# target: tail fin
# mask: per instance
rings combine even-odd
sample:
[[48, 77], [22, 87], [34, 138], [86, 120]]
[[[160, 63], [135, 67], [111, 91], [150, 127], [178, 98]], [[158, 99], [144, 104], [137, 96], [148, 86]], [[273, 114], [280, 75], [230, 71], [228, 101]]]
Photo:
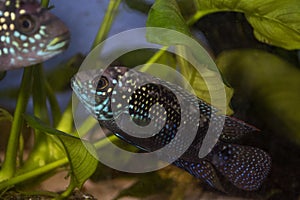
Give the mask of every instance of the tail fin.
[[257, 190], [262, 184], [269, 172], [271, 167], [271, 159], [269, 155], [261, 149], [253, 147], [238, 145], [234, 144], [230, 144], [219, 142], [214, 148], [210, 154], [210, 161], [218, 171], [219, 171], [232, 183], [237, 187], [244, 190]]

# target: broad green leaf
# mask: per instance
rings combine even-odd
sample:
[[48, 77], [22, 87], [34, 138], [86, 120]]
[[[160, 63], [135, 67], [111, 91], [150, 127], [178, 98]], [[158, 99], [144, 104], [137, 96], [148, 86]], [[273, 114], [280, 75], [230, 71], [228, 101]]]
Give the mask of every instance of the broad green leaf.
[[300, 49], [300, 0], [198, 0], [201, 10], [202, 11], [212, 10], [216, 12], [223, 11], [233, 11], [240, 12], [244, 13], [247, 19], [254, 29], [254, 34], [259, 41], [272, 45], [284, 48], [289, 50], [296, 49]]
[[[201, 76], [199, 73], [194, 67], [190, 66], [187, 62], [183, 61], [180, 66], [179, 70], [182, 74], [189, 82], [197, 96], [209, 103], [212, 103], [211, 95], [213, 98], [213, 105], [228, 114], [232, 114], [233, 113], [228, 104], [233, 94], [233, 90], [224, 85], [216, 67], [213, 61], [209, 55], [199, 43], [192, 38], [187, 24], [182, 16], [175, 0], [170, 1], [168, 0], [157, 0], [151, 9], [148, 17], [147, 26], [149, 27], [166, 28], [164, 29], [147, 29], [147, 39], [152, 42], [168, 46], [177, 46], [177, 53], [182, 56], [184, 54], [187, 61], [192, 62], [193, 66], [202, 68]], [[206, 80], [211, 80], [208, 87]]]
[[80, 139], [69, 139], [71, 138], [64, 136], [59, 137], [62, 141], [66, 149], [68, 156], [71, 168], [71, 182], [69, 187], [72, 191], [75, 187], [80, 188], [81, 188], [84, 183], [95, 171], [97, 167], [98, 161], [94, 156], [97, 154], [94, 146], [90, 143], [84, 140], [80, 141]]
[[71, 168], [71, 180], [70, 187], [76, 187], [80, 188], [85, 181], [92, 175], [96, 168], [98, 162], [95, 158], [90, 152], [92, 152], [95, 156], [96, 151], [93, 145], [76, 137], [63, 132], [53, 128], [47, 125], [37, 118], [29, 116], [25, 116], [26, 120], [30, 126], [41, 131], [42, 132], [57, 136], [63, 144], [66, 153], [68, 157]]
[[251, 100], [251, 104], [255, 105], [257, 109], [256, 113], [261, 115], [261, 118], [279, 133], [286, 137], [290, 138], [290, 140], [300, 145], [300, 92], [300, 70], [289, 63], [274, 55], [260, 50], [235, 50], [231, 51], [225, 52], [219, 56], [217, 60], [220, 68], [228, 82], [236, 89], [236, 92]]
[[[194, 68], [192, 66], [186, 65], [185, 66], [180, 68], [182, 73], [185, 77], [190, 83], [197, 97], [198, 97], [211, 104], [216, 108], [220, 109], [226, 113], [228, 115], [232, 115], [233, 111], [230, 106], [230, 101], [233, 95], [234, 91], [234, 90], [226, 85], [222, 82], [222, 79], [218, 73], [209, 69], [204, 67], [202, 71], [200, 76], [198, 71]], [[222, 95], [224, 90], [225, 90], [225, 96]], [[204, 80], [210, 80], [209, 83], [208, 83]], [[226, 108], [223, 108], [224, 104], [224, 100]], [[215, 94], [213, 95], [215, 96], [211, 96], [211, 93]], [[213, 104], [212, 102], [212, 98], [214, 98]]]
[[6, 110], [2, 108], [0, 108], [0, 121], [5, 120], [11, 121], [12, 123], [13, 119], [13, 116]]
[[[188, 27], [181, 13], [177, 3], [175, 0], [156, 0], [154, 4], [150, 10], [149, 15], [148, 13], [147, 27], [156, 27], [169, 29], [177, 31], [183, 33], [187, 35], [191, 35]], [[150, 40], [151, 41], [155, 40], [156, 35], [148, 35]], [[164, 42], [163, 40], [159, 43]]]

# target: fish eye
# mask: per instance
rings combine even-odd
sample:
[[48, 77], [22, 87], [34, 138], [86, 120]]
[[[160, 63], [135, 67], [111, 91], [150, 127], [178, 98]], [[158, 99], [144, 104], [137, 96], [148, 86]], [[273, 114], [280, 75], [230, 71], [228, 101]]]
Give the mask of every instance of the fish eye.
[[32, 33], [36, 31], [36, 22], [34, 18], [29, 15], [22, 15], [21, 17], [20, 15], [18, 22], [20, 31], [23, 33], [27, 33], [28, 34]]
[[97, 90], [102, 90], [106, 88], [109, 84], [109, 83], [106, 77], [102, 76], [98, 82], [97, 85]]

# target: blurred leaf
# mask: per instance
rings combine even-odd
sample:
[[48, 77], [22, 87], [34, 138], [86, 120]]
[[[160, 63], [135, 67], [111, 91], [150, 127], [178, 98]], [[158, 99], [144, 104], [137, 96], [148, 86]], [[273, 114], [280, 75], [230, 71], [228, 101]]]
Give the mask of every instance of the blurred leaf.
[[[181, 13], [177, 3], [175, 0], [156, 0], [154, 4], [150, 10], [149, 15], [148, 13], [147, 27], [154, 27], [165, 28], [177, 31], [183, 33], [190, 36], [190, 32], [188, 27]], [[157, 35], [150, 34], [148, 39], [151, 41], [155, 40]], [[166, 41], [161, 41], [160, 44]]]
[[148, 173], [141, 175], [139, 180], [134, 184], [130, 187], [120, 192], [120, 193], [115, 199], [115, 200], [120, 199], [127, 196], [133, 197], [144, 198], [150, 196], [154, 194], [165, 193], [169, 193], [172, 187], [172, 183], [173, 183], [171, 179], [164, 179], [160, 177], [157, 173]]
[[[216, 67], [210, 56], [200, 44], [192, 38], [187, 24], [182, 16], [175, 0], [169, 1], [163, 0], [156, 1], [151, 10], [148, 18], [147, 27], [156, 27], [174, 30], [172, 31], [165, 31], [151, 29], [147, 30], [147, 39], [152, 42], [168, 46], [178, 45], [187, 46], [188, 48], [180, 47], [176, 48], [187, 58], [189, 58], [188, 61], [196, 61], [193, 63], [197, 63], [197, 66], [192, 66], [181, 58], [178, 59], [181, 63], [179, 72], [180, 71], [187, 80], [189, 81], [197, 96], [209, 103], [212, 103], [211, 98], [211, 94], [213, 91], [213, 105], [228, 114], [232, 114], [233, 112], [230, 108], [229, 103], [233, 93], [233, 90], [224, 85]], [[194, 68], [197, 67], [202, 69], [201, 76], [198, 71]], [[211, 80], [208, 87], [206, 80]], [[182, 34], [173, 31], [180, 31]], [[218, 99], [214, 98], [217, 96]]]
[[18, 88], [7, 88], [9, 89], [4, 89], [0, 90], [0, 95], [2, 98], [13, 99], [17, 99], [19, 89], [18, 91]]
[[127, 6], [131, 8], [146, 14], [148, 13], [151, 7], [151, 4], [144, 0], [126, 0], [124, 1], [127, 5]]
[[[54, 137], [59, 135], [63, 132], [54, 132], [57, 134], [54, 136], [53, 128], [46, 124], [38, 118], [28, 116], [24, 116], [30, 126], [35, 130], [35, 135], [34, 139], [35, 141], [33, 147], [30, 152], [29, 157], [25, 160], [23, 166], [18, 170], [18, 174], [23, 174], [46, 165], [59, 159], [65, 157], [64, 151], [58, 137]], [[53, 133], [51, 134], [45, 134], [47, 133]]]
[[[193, 89], [196, 94], [196, 96], [211, 104], [216, 108], [220, 109], [228, 115], [232, 115], [233, 111], [230, 106], [230, 102], [232, 97], [234, 93], [234, 90], [223, 83], [222, 78], [219, 74], [211, 70], [204, 66], [202, 67], [201, 76], [195, 68], [189, 65], [184, 65], [184, 67], [181, 67], [181, 72], [190, 83]], [[225, 89], [225, 97], [222, 95]], [[224, 104], [224, 100], [226, 108], [223, 108]], [[207, 79], [210, 82], [206, 82]], [[213, 102], [211, 101], [214, 97]], [[212, 97], [212, 93], [214, 94]]]
[[[59, 142], [56, 142], [57, 138], [52, 136], [53, 135], [48, 135], [38, 129], [35, 129], [34, 134], [34, 139], [35, 141], [28, 157], [25, 161], [24, 164], [18, 173], [23, 173], [39, 168], [57, 160], [64, 156], [61, 148], [58, 146]], [[33, 83], [32, 94], [34, 115], [43, 121], [49, 123], [49, 111], [47, 107], [46, 84], [45, 80], [45, 76], [43, 68], [41, 65], [38, 65], [33, 68], [33, 73], [32, 77], [35, 77], [32, 79]]]
[[190, 199], [187, 197], [190, 192], [196, 190], [202, 190], [202, 188], [199, 184], [199, 179], [198, 179], [186, 172], [182, 171], [182, 169], [178, 168], [173, 165], [171, 165], [161, 170], [158, 171], [159, 175], [164, 179], [171, 179], [173, 182], [171, 186], [171, 190], [169, 200], [186, 199]]
[[63, 91], [70, 88], [70, 81], [71, 79], [78, 70], [82, 63], [85, 58], [85, 56], [81, 54], [76, 54], [76, 55], [72, 57], [67, 61], [60, 64], [52, 70], [51, 71], [47, 73], [47, 79], [53, 91]]
[[236, 89], [237, 93], [243, 94], [245, 98], [249, 98], [258, 109], [257, 115], [261, 114], [263, 119], [268, 123], [270, 127], [274, 127], [275, 130], [299, 145], [300, 145], [300, 92], [300, 70], [289, 63], [274, 55], [260, 50], [236, 50], [225, 52], [218, 57], [217, 61], [218, 65], [226, 78], [232, 86]]
[[139, 65], [141, 65], [145, 63], [152, 57], [155, 52], [155, 50], [151, 49], [137, 49], [139, 50], [134, 50], [124, 54], [117, 59], [113, 64], [114, 65], [123, 65], [127, 67], [135, 67]]
[[61, 131], [66, 132], [70, 132], [70, 134], [73, 130], [74, 125], [73, 122], [74, 121], [73, 116], [72, 104], [70, 102], [68, 106], [62, 115], [61, 119], [58, 124], [56, 128]]
[[200, 11], [214, 10], [215, 12], [226, 11], [233, 11], [240, 12], [244, 13], [247, 19], [254, 29], [254, 34], [259, 41], [272, 45], [280, 47], [291, 50], [292, 49], [300, 49], [300, 1], [298, 0], [252, 0], [198, 0], [201, 9]]
[[[22, 167], [18, 170], [18, 174], [22, 174], [44, 166], [61, 158], [64, 156], [63, 150], [57, 141], [58, 140], [57, 138], [52, 136], [53, 135], [48, 135], [43, 132], [39, 132], [39, 133], [38, 137], [35, 137], [35, 142], [33, 147], [30, 152], [29, 156], [23, 163]], [[43, 133], [44, 135], [46, 136], [42, 137]]]
[[[60, 64], [50, 71], [45, 73], [47, 77], [48, 83], [51, 87], [52, 92], [61, 92], [70, 89], [70, 80], [78, 70], [81, 65], [81, 64], [85, 58], [85, 56], [81, 54], [76, 54], [76, 55], [72, 57], [67, 61]], [[4, 89], [0, 91], [0, 95], [1, 97], [5, 97], [11, 99], [16, 99], [18, 94], [19, 88], [7, 88], [9, 89]]]
[[6, 71], [0, 71], [0, 81], [5, 78], [6, 74]]
[[8, 121], [12, 122], [13, 120], [13, 116], [6, 110], [2, 108], [0, 108], [0, 121], [8, 120]]
[[194, 15], [197, 10], [197, 7], [195, 5], [193, 1], [189, 0], [177, 0], [178, 5], [180, 9], [181, 13], [184, 17], [186, 19], [192, 15]]
[[96, 155], [96, 151], [93, 145], [87, 142], [76, 137], [63, 132], [53, 128], [47, 125], [43, 122], [37, 118], [26, 115], [25, 118], [29, 125], [34, 128], [46, 133], [53, 135], [58, 136], [64, 147], [70, 163], [71, 169], [71, 181], [70, 185], [72, 188], [76, 187], [81, 188], [82, 184], [92, 175], [96, 168], [98, 162], [92, 154]]

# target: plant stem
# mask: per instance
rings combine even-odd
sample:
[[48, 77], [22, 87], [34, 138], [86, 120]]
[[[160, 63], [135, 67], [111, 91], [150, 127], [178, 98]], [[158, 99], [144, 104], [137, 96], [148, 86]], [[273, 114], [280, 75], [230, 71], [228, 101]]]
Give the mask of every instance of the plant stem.
[[23, 76], [20, 90], [15, 111], [11, 129], [4, 160], [1, 171], [0, 172], [0, 181], [2, 181], [10, 178], [13, 177], [16, 171], [16, 162], [19, 139], [20, 134], [23, 123], [23, 116], [22, 116], [26, 109], [28, 102], [30, 94], [31, 83], [31, 79], [33, 68], [34, 67], [27, 67], [29, 68], [24, 68]]
[[108, 136], [100, 140], [93, 144], [97, 150], [98, 149], [99, 149], [107, 145], [108, 143], [109, 145], [109, 141], [112, 142], [119, 140], [119, 139], [118, 137], [114, 135], [109, 135], [111, 136]]
[[80, 133], [87, 133], [94, 127], [96, 126], [94, 125], [99, 125], [98, 122], [99, 121], [97, 121], [91, 116], [89, 116], [80, 126], [77, 130], [78, 131], [76, 131], [79, 137], [83, 137], [85, 135]]
[[189, 19], [187, 22], [187, 23], [189, 26], [194, 24], [196, 22], [201, 18], [209, 14], [216, 13], [216, 12], [220, 12], [223, 10], [212, 9], [210, 10], [199, 10], [190, 18]]
[[76, 183], [75, 185], [74, 182], [71, 181], [70, 185], [69, 185], [65, 191], [58, 197], [55, 198], [55, 200], [61, 200], [65, 199], [70, 196], [76, 187]]
[[[39, 130], [35, 129], [34, 134], [34, 143], [29, 155], [23, 166], [19, 169], [22, 171], [27, 171], [31, 170], [40, 166], [39, 162], [40, 163], [48, 163], [51, 156], [55, 156], [54, 151], [55, 153], [54, 145], [52, 145], [53, 141], [48, 135]], [[45, 77], [43, 68], [41, 64], [39, 64], [33, 68], [33, 84], [32, 91], [33, 107], [34, 115], [49, 125], [49, 118], [48, 113], [46, 96], [45, 81]]]
[[31, 171], [20, 175], [12, 178], [6, 181], [0, 183], [0, 190], [4, 189], [10, 186], [15, 185], [24, 181], [28, 180], [32, 178], [46, 173], [55, 169], [68, 163], [68, 159], [66, 157], [64, 158], [51, 163], [44, 166]]
[[34, 115], [39, 118], [43, 120], [41, 121], [49, 122], [48, 111], [46, 103], [46, 96], [45, 79], [44, 71], [42, 65], [38, 64], [33, 70], [33, 78], [34, 76], [33, 84], [34, 86], [32, 90], [33, 106], [34, 111]]
[[92, 46], [92, 50], [94, 48], [105, 39], [111, 27], [113, 21], [116, 16], [118, 8], [120, 4], [121, 0], [110, 0], [107, 11], [105, 14], [104, 19], [103, 18], [102, 24], [99, 30]]
[[167, 46], [163, 46], [159, 51], [155, 52], [155, 53], [147, 62], [141, 69], [140, 71], [142, 72], [146, 72], [151, 66], [154, 63], [164, 54], [169, 47]]
[[[56, 129], [67, 133], [71, 133], [73, 130], [73, 121], [74, 123], [72, 108], [72, 101], [70, 101], [67, 106], [67, 107], [64, 112], [61, 116], [61, 118], [58, 124], [56, 125], [55, 126]], [[75, 135], [77, 134], [72, 134]]]
[[[186, 23], [190, 26], [197, 22], [200, 19], [205, 16], [213, 13], [222, 12], [227, 12], [230, 10], [226, 9], [210, 9], [206, 10], [198, 10], [193, 16], [188, 19]], [[240, 11], [235, 11], [238, 12]]]
[[42, 7], [47, 8], [49, 4], [49, 0], [41, 0], [41, 3]]
[[56, 127], [61, 119], [62, 115], [60, 107], [58, 102], [55, 96], [54, 92], [49, 83], [47, 80], [44, 80], [45, 84], [47, 97], [51, 108], [52, 116], [53, 125]]

